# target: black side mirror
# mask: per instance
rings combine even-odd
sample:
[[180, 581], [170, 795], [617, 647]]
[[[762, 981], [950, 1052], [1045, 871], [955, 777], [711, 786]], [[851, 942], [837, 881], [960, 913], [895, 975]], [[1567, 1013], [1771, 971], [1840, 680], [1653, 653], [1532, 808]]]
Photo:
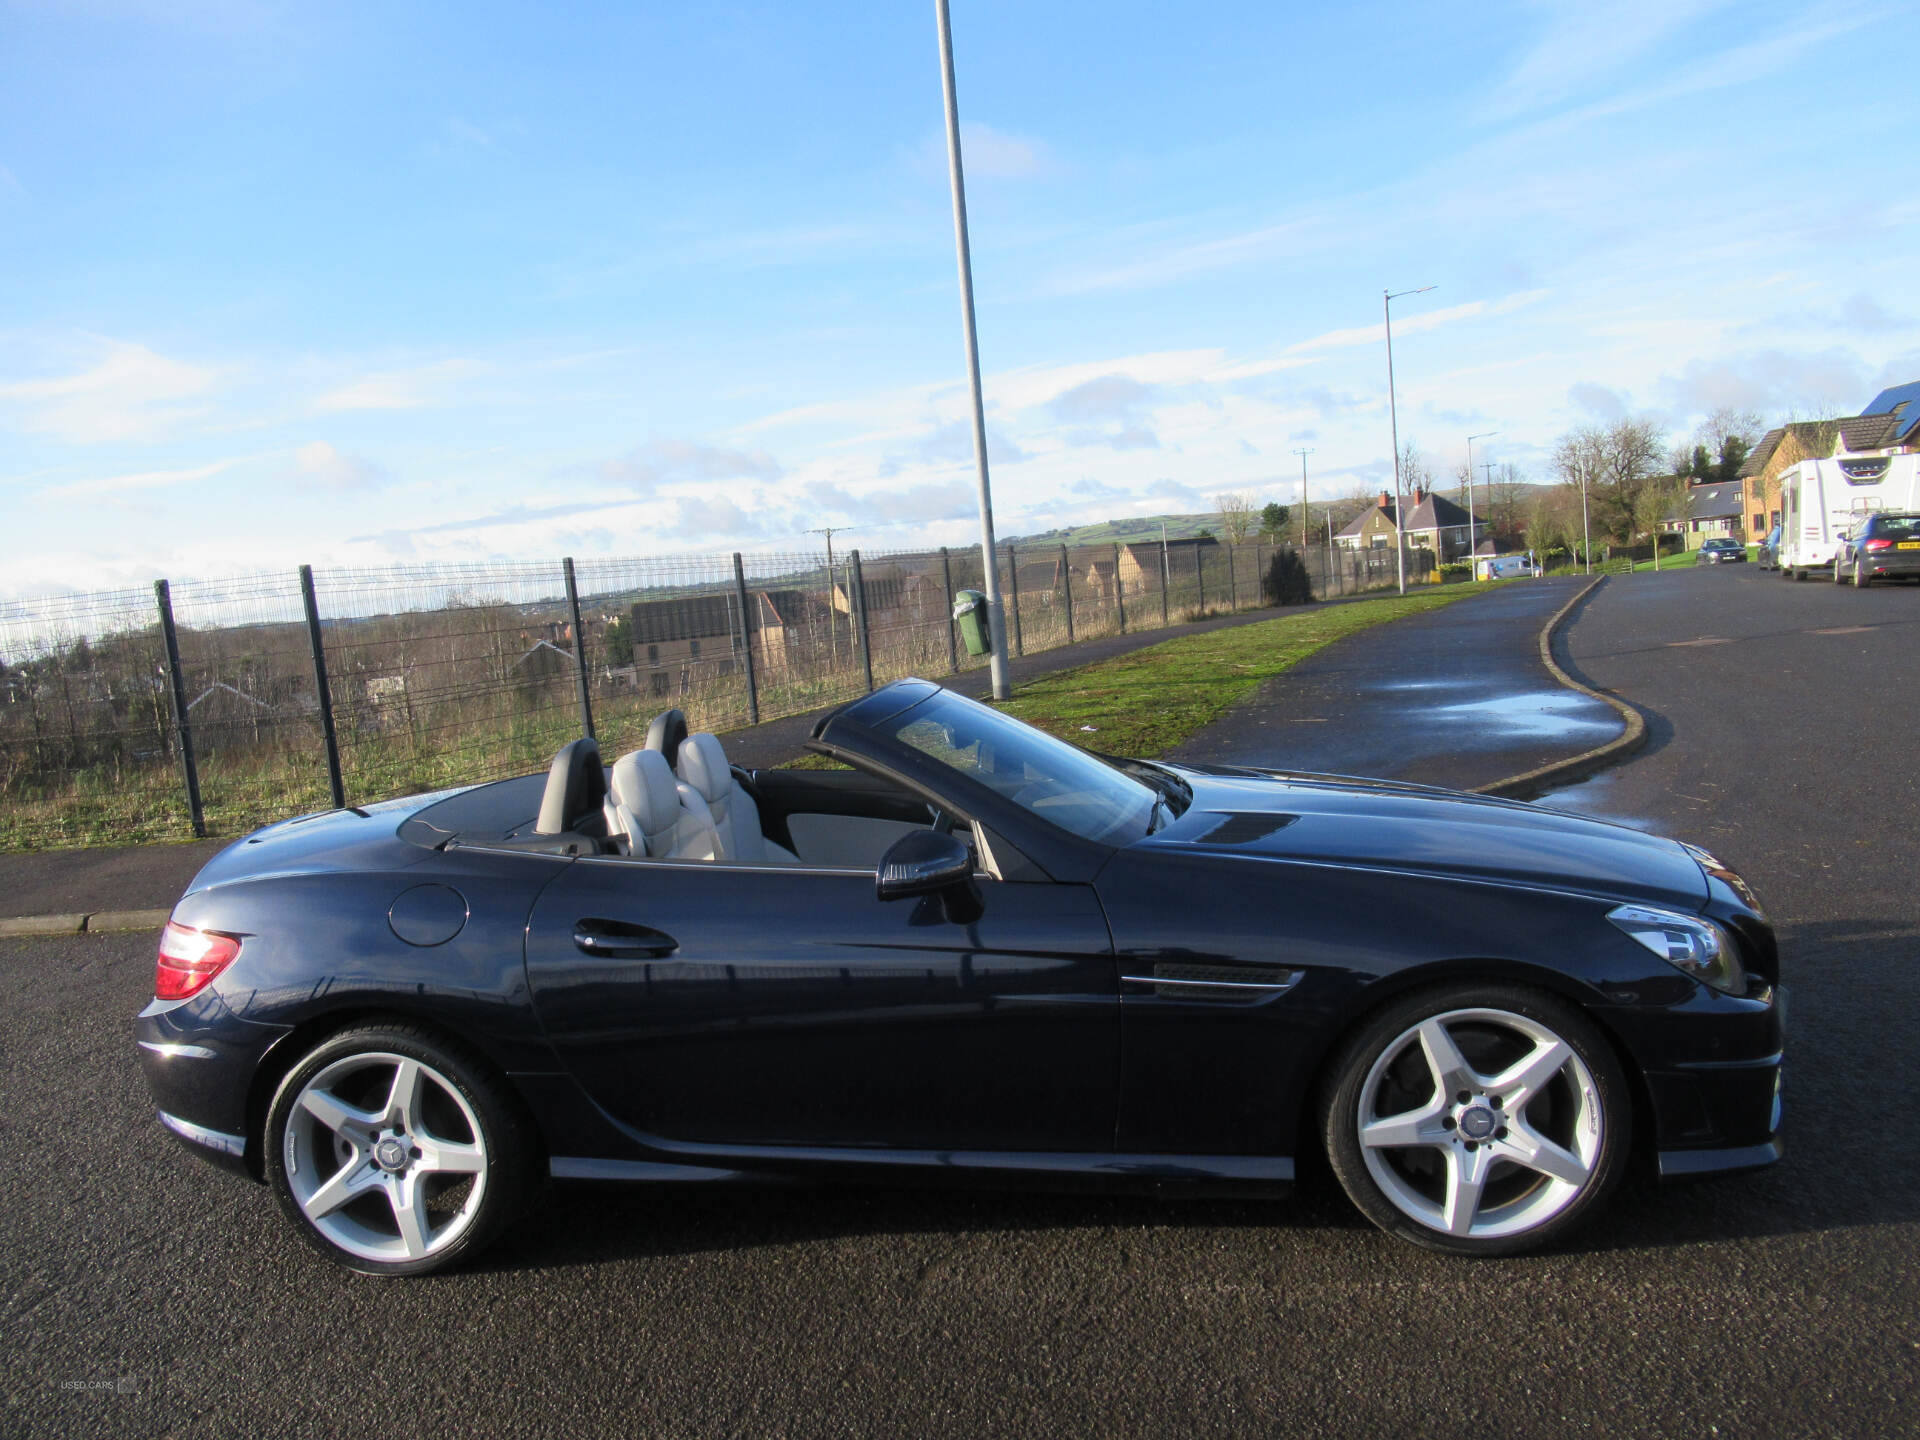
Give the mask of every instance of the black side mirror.
[[942, 892], [955, 887], [970, 886], [974, 866], [970, 847], [955, 835], [931, 829], [919, 829], [899, 838], [884, 854], [876, 870], [876, 892], [879, 900], [886, 901]]

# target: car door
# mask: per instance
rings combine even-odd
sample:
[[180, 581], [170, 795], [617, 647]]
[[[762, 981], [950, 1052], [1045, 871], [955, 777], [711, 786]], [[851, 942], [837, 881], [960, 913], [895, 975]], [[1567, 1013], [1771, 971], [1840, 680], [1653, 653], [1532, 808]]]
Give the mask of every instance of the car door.
[[1112, 1149], [1118, 1068], [1118, 986], [1107, 925], [1091, 886], [1003, 882], [981, 875], [982, 912], [971, 924], [950, 921], [938, 898], [881, 902], [872, 871], [601, 858], [580, 858], [541, 895], [529, 922], [526, 960], [536, 1011], [563, 1061], [603, 1110], [656, 1145], [871, 1147], [1089, 1152]]

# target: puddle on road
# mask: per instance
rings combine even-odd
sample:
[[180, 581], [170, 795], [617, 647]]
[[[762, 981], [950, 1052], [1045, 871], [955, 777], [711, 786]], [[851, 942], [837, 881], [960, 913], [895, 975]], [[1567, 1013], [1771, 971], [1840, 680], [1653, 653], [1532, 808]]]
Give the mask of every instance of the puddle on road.
[[1532, 803], [1542, 808], [1562, 811], [1611, 821], [1650, 833], [1659, 834], [1664, 833], [1663, 827], [1648, 818], [1620, 813], [1618, 807], [1619, 797], [1613, 793], [1614, 777], [1606, 772], [1580, 783], [1534, 797]]
[[1506, 695], [1427, 708], [1415, 711], [1423, 720], [1448, 722], [1476, 729], [1487, 739], [1566, 739], [1570, 741], [1599, 740], [1618, 729], [1618, 717], [1611, 708], [1575, 692], [1558, 690]]

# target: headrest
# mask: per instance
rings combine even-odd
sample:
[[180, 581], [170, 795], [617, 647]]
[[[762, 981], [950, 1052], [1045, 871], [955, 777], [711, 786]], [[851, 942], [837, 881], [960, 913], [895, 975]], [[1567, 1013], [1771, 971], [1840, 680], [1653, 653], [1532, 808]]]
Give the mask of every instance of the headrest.
[[670, 769], [677, 768], [679, 752], [689, 733], [685, 715], [679, 708], [665, 711], [653, 718], [649, 725], [644, 744], [645, 749], [660, 753], [666, 758]]
[[690, 735], [680, 746], [677, 769], [680, 777], [710, 803], [726, 795], [732, 787], [731, 772], [722, 747], [716, 736], [708, 733]]
[[599, 809], [606, 797], [607, 781], [596, 742], [590, 738], [580, 738], [563, 747], [552, 762], [535, 828], [536, 833], [550, 835], [564, 833], [573, 829], [580, 819]]
[[679, 806], [676, 782], [665, 757], [651, 750], [639, 750], [622, 757], [614, 766], [612, 772], [612, 788], [615, 801], [629, 809], [642, 826], [651, 832], [662, 830], [677, 817]]

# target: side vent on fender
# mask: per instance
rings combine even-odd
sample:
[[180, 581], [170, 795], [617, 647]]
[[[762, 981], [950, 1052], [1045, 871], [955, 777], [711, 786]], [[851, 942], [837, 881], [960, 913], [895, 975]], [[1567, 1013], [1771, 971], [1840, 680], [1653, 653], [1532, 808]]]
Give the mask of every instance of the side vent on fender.
[[1223, 813], [1219, 823], [1189, 843], [1208, 845], [1239, 845], [1250, 844], [1294, 823], [1299, 817], [1293, 814], [1257, 813]]

